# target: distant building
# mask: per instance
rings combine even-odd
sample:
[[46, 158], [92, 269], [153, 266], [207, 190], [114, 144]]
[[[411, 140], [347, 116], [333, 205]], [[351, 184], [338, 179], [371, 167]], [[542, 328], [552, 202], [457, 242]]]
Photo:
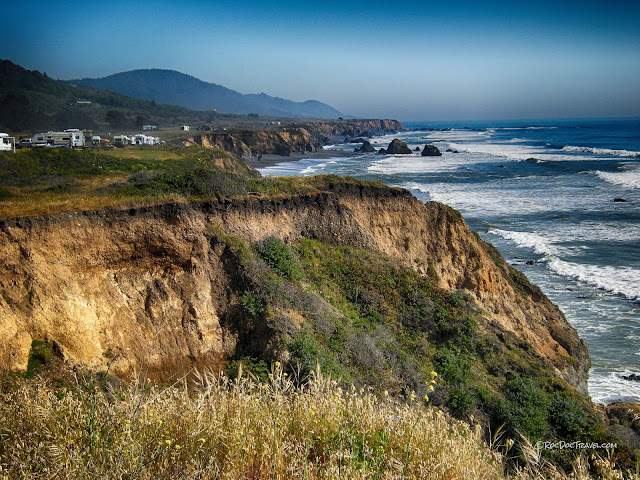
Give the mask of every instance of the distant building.
[[186, 125], [183, 125], [179, 128], [183, 131], [188, 131], [190, 130], [190, 126]]
[[6, 133], [0, 133], [0, 151], [11, 151], [15, 152], [15, 137], [10, 136]]
[[32, 138], [32, 144], [35, 146], [54, 146], [81, 147], [85, 145], [85, 138], [83, 132], [78, 129], [68, 129], [61, 132], [55, 132], [37, 133]]
[[157, 130], [157, 126], [153, 125], [143, 125], [142, 130], [143, 128], [143, 131]]
[[91, 101], [85, 100], [78, 100], [77, 99], [76, 104], [85, 104], [87, 105], [92, 103]]

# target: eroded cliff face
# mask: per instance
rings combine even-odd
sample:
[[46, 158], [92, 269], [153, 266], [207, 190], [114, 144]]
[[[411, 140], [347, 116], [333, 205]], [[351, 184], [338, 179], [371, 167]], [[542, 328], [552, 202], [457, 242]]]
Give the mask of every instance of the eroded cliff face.
[[381, 120], [377, 119], [361, 119], [357, 120], [347, 120], [331, 122], [317, 122], [308, 126], [309, 130], [315, 133], [327, 136], [355, 136], [372, 135], [389, 132], [395, 132], [404, 130], [403, 125], [399, 121], [386, 119]]
[[121, 356], [111, 369], [122, 376], [148, 367], [151, 375], [161, 379], [196, 366], [222, 366], [244, 342], [261, 341], [264, 349], [275, 349], [275, 338], [266, 326], [248, 324], [239, 313], [238, 296], [244, 286], [238, 260], [226, 244], [210, 232], [219, 231], [254, 242], [273, 234], [289, 241], [304, 236], [337, 245], [348, 245], [385, 253], [422, 272], [435, 268], [442, 288], [467, 290], [488, 314], [485, 329], [512, 335], [529, 343], [559, 374], [586, 394], [587, 371], [590, 365], [586, 346], [560, 312], [537, 288], [510, 272], [505, 263], [470, 231], [458, 213], [437, 202], [421, 203], [405, 190], [340, 183], [326, 186], [321, 193], [291, 197], [265, 198], [255, 197], [211, 203], [173, 204], [127, 211], [87, 212], [5, 220], [0, 223], [0, 359], [15, 369], [25, 368], [32, 339], [52, 341], [69, 361], [82, 362], [93, 368], [105, 368], [113, 354]]
[[322, 144], [326, 142], [330, 136], [352, 136], [371, 135], [388, 132], [404, 130], [403, 126], [395, 120], [345, 120], [333, 122], [317, 122], [306, 124], [301, 127], [293, 127], [270, 131], [255, 131], [251, 130], [224, 132], [214, 132], [195, 135], [183, 142], [186, 146], [197, 145], [209, 148], [217, 148], [237, 155], [244, 159], [263, 154], [273, 154], [287, 156], [294, 152], [311, 152], [322, 150]]

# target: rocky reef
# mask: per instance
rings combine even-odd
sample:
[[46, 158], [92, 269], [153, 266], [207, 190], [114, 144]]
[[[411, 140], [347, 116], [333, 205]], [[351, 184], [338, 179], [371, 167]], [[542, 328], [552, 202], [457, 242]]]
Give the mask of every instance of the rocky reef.
[[398, 139], [394, 139], [390, 143], [385, 152], [385, 153], [390, 155], [401, 154], [412, 154], [411, 149], [407, 146], [406, 142], [404, 142]]

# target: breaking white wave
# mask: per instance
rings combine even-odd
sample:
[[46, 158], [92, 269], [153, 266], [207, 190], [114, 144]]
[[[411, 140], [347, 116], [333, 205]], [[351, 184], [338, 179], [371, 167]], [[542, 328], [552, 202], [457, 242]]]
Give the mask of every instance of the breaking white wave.
[[570, 152], [581, 153], [590, 153], [598, 155], [617, 156], [624, 157], [628, 157], [635, 158], [640, 157], [640, 152], [636, 151], [632, 151], [620, 149], [612, 149], [592, 147], [585, 147], [571, 146], [567, 145], [567, 146], [562, 147], [562, 150]]
[[[519, 145], [514, 142], [506, 144], [492, 143], [449, 143], [450, 148], [461, 152], [490, 155], [495, 157], [499, 157], [514, 161], [524, 161], [533, 158], [540, 161], [575, 161], [577, 157], [570, 155], [563, 155], [559, 153], [553, 153], [547, 148], [533, 146]], [[589, 158], [582, 156], [581, 161]], [[595, 157], [590, 159], [596, 159]]]
[[552, 245], [543, 237], [534, 233], [514, 231], [508, 231], [500, 229], [491, 229], [487, 232], [490, 234], [498, 235], [513, 242], [518, 246], [533, 249], [536, 254], [545, 255], [558, 255], [558, 249]]
[[511, 130], [533, 130], [552, 129], [556, 129], [560, 127], [552, 126], [528, 126], [526, 127], [505, 127], [495, 128], [495, 130], [502, 130], [506, 131]]
[[521, 232], [496, 229], [490, 229], [488, 233], [498, 235], [513, 242], [520, 247], [532, 249], [536, 254], [543, 255], [543, 260], [551, 271], [566, 278], [615, 294], [621, 295], [633, 301], [640, 300], [640, 270], [628, 267], [599, 266], [588, 264], [583, 264], [562, 260], [559, 256], [562, 252], [547, 239], [540, 235], [529, 232]]
[[472, 160], [468, 160], [454, 154], [444, 154], [440, 157], [423, 157], [417, 153], [412, 155], [386, 156], [380, 160], [374, 161], [367, 169], [369, 173], [384, 174], [406, 174], [425, 173], [448, 172], [457, 170], [465, 163], [469, 164], [476, 163]]
[[640, 165], [628, 165], [625, 170], [616, 172], [605, 172], [597, 170], [593, 172], [596, 175], [605, 181], [612, 184], [635, 189], [640, 189]]
[[565, 261], [558, 258], [549, 258], [548, 266], [551, 270], [560, 275], [611, 293], [622, 295], [630, 300], [640, 300], [640, 271], [629, 267], [620, 267], [588, 265]]
[[622, 372], [596, 372], [592, 370], [589, 377], [589, 389], [592, 401], [599, 403], [608, 404], [615, 401], [630, 401], [636, 403], [640, 402], [640, 382], [629, 381], [621, 378], [621, 375], [628, 375], [632, 373], [639, 373], [636, 371], [626, 370]]

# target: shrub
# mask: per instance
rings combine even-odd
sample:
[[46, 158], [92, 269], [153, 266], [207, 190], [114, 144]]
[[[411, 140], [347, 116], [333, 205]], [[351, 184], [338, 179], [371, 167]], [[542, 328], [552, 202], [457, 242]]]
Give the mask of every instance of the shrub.
[[434, 363], [436, 370], [446, 382], [452, 383], [462, 381], [467, 375], [470, 366], [467, 358], [459, 354], [448, 349], [443, 349], [434, 355]]
[[559, 434], [574, 437], [581, 435], [585, 430], [588, 424], [587, 417], [578, 403], [574, 398], [559, 394], [555, 394], [551, 400], [549, 408], [549, 420]]
[[240, 298], [240, 303], [244, 312], [248, 315], [253, 319], [257, 319], [265, 310], [265, 306], [264, 302], [260, 296], [252, 292], [245, 292]]
[[276, 237], [271, 236], [259, 241], [256, 245], [256, 250], [262, 259], [278, 274], [292, 280], [300, 280], [304, 277], [302, 268], [297, 258], [291, 249], [280, 239]]
[[448, 405], [457, 416], [460, 416], [466, 413], [476, 405], [475, 393], [467, 385], [463, 383], [451, 389], [448, 396]]
[[265, 361], [249, 357], [245, 357], [240, 360], [234, 360], [229, 363], [225, 371], [227, 375], [233, 380], [237, 379], [240, 372], [240, 367], [242, 367], [243, 375], [249, 374], [255, 377], [260, 382], [268, 382], [268, 367]]
[[503, 397], [498, 406], [498, 415], [500, 419], [506, 426], [512, 435], [516, 436], [520, 432], [532, 441], [539, 440], [548, 431], [549, 403], [549, 397], [532, 378], [523, 378], [514, 373], [505, 383], [502, 388]]

